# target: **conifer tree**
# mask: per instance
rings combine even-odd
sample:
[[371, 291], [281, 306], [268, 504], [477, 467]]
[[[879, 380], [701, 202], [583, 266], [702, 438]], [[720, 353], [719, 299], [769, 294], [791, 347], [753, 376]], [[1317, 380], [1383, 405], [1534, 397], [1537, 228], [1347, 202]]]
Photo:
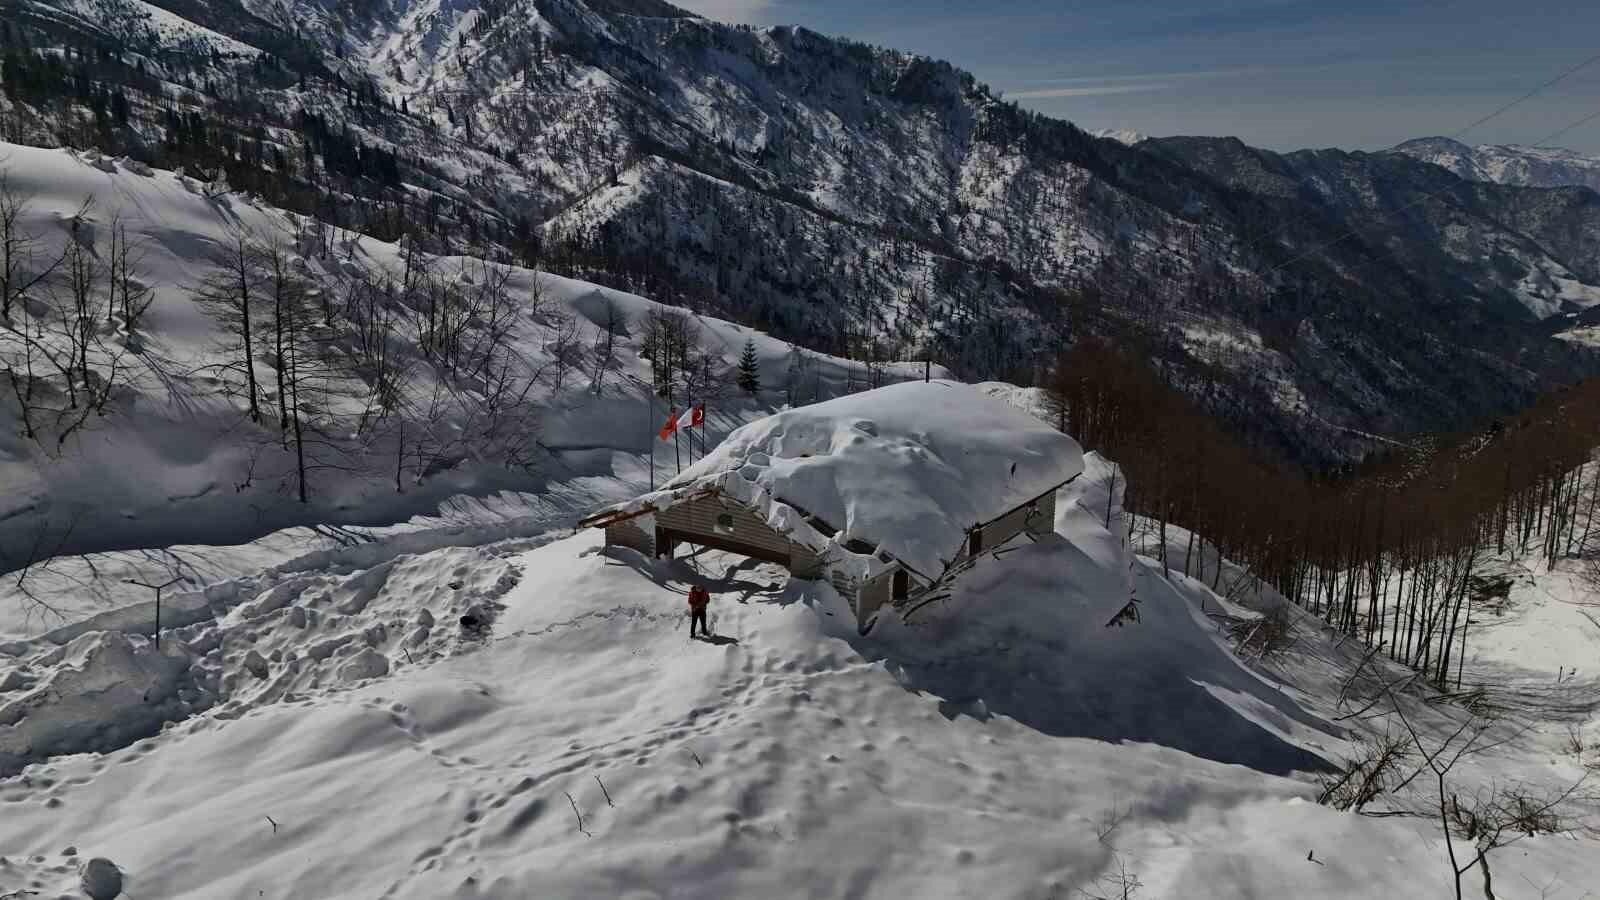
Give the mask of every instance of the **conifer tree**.
[[738, 387], [753, 396], [759, 392], [760, 386], [760, 368], [753, 340], [747, 339], [737, 366], [737, 381]]

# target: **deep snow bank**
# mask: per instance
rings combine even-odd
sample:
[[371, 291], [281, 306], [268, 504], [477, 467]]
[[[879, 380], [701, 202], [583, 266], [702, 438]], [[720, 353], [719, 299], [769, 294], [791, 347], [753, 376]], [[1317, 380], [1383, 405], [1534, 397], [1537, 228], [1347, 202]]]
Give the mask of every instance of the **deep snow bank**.
[[369, 567], [285, 568], [227, 582], [175, 606], [188, 614], [179, 625], [168, 618], [165, 603], [160, 653], [148, 638], [151, 610], [144, 604], [102, 615], [30, 641], [14, 641], [0, 658], [0, 778], [51, 756], [115, 750], [203, 712], [228, 720], [262, 704], [276, 703], [307, 691], [337, 688], [430, 662], [477, 645], [479, 636], [462, 632], [457, 621], [468, 613], [491, 623], [498, 609], [495, 600], [516, 584], [521, 571], [501, 560], [503, 549], [447, 548], [416, 556], [400, 554]]
[[159, 652], [150, 644], [113, 630], [84, 634], [54, 652], [0, 675], [0, 689], [11, 683], [13, 690], [0, 693], [0, 778], [17, 773], [26, 764], [62, 754], [111, 751], [158, 732], [165, 722], [180, 720], [209, 707], [215, 696], [217, 670], [196, 664], [196, 655], [179, 641], [164, 641]]
[[863, 651], [884, 657], [906, 686], [940, 696], [949, 715], [1007, 716], [1049, 735], [1156, 743], [1206, 758], [1281, 774], [1329, 767], [1316, 748], [1344, 732], [1311, 714], [1238, 660], [1200, 607], [1218, 608], [1215, 596], [1197, 581], [1164, 577], [1159, 567], [1133, 555], [1127, 545], [1120, 471], [1098, 454], [1086, 455], [1084, 476], [1060, 492], [1056, 535], [1002, 549], [968, 572], [951, 597], [880, 626], [862, 645]]

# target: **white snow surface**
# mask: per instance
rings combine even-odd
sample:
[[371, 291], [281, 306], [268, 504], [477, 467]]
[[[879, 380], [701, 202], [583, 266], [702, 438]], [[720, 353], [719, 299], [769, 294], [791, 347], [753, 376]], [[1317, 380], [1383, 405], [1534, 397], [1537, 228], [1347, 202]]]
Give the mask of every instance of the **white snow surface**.
[[1590, 347], [1600, 347], [1600, 326], [1580, 326], [1559, 332], [1554, 336], [1558, 339]]
[[1534, 147], [1522, 145], [1485, 145], [1470, 146], [1445, 138], [1426, 138], [1405, 142], [1396, 148], [1401, 152], [1448, 169], [1466, 179], [1506, 184], [1542, 187], [1583, 186], [1600, 191], [1600, 158], [1557, 147]]
[[[1338, 718], [1341, 682], [1363, 653], [1300, 619], [1300, 652], [1267, 664], [1239, 660], [1214, 617], [1224, 604], [1202, 584], [1130, 554], [1110, 463], [1090, 454], [1084, 475], [1060, 496], [1058, 535], [975, 567], [950, 601], [858, 637], [842, 601], [825, 583], [790, 582], [778, 568], [716, 553], [663, 562], [602, 548], [600, 534], [433, 549], [370, 566], [341, 564], [263, 580], [216, 605], [216, 617], [164, 637], [162, 658], [190, 662], [195, 694], [216, 693], [216, 702], [116, 750], [49, 757], [0, 782], [0, 891], [75, 897], [81, 859], [102, 858], [121, 868], [129, 896], [197, 900], [244, 898], [821, 897], [1037, 898], [1103, 894], [1124, 869], [1153, 897], [1453, 897], [1442, 839], [1428, 818], [1370, 818], [1319, 807], [1308, 773], [1382, 722]], [[1595, 841], [1576, 834], [1528, 838], [1495, 858], [1497, 885], [1538, 884], [1549, 896], [1577, 898], [1600, 874]], [[139, 663], [152, 652], [145, 638], [102, 632], [60, 647], [40, 639], [0, 670], [0, 701], [8, 711], [42, 689], [9, 686], [12, 672], [60, 685], [95, 651]], [[1539, 785], [1568, 779], [1578, 762], [1506, 745], [1461, 776], [1464, 791], [1513, 771]], [[716, 640], [688, 642], [682, 621], [683, 593], [693, 581], [711, 586]], [[1410, 714], [1426, 736], [1449, 732], [1458, 713], [1416, 700]], [[1106, 613], [1135, 596], [1141, 621], [1107, 629]], [[454, 620], [472, 610], [493, 622], [487, 635], [465, 634]]]
[[[759, 508], [775, 528], [818, 550], [841, 548], [850, 540], [863, 541], [898, 559], [926, 578], [935, 578], [960, 549], [966, 532], [1052, 490], [1083, 471], [1082, 451], [1075, 441], [1013, 405], [970, 385], [945, 380], [901, 383], [782, 412], [738, 428], [714, 450], [659, 491], [634, 502], [658, 507], [703, 488], [714, 488]], [[826, 538], [801, 519], [814, 515], [839, 532]]]
[[[37, 259], [57, 253], [86, 197], [95, 201], [85, 221], [102, 232], [115, 219], [125, 226], [139, 257], [138, 279], [156, 292], [139, 337], [143, 351], [127, 356], [119, 399], [62, 448], [22, 438], [8, 385], [0, 396], [0, 573], [29, 568], [26, 585], [62, 614], [20, 617], [18, 578], [0, 578], [0, 639], [32, 634], [151, 596], [122, 578], [159, 583], [182, 576], [173, 592], [192, 591], [345, 542], [369, 542], [389, 528], [420, 531], [491, 525], [507, 537], [550, 529], [596, 505], [632, 496], [670, 477], [669, 456], [651, 452], [667, 406], [648, 389], [652, 366], [641, 355], [645, 318], [663, 306], [636, 294], [512, 266], [506, 289], [530, 314], [516, 317], [510, 339], [518, 356], [543, 373], [536, 394], [541, 465], [532, 473], [511, 470], [451, 437], [474, 418], [465, 405], [477, 389], [438, 376], [418, 359], [413, 326], [401, 316], [390, 331], [396, 349], [418, 374], [411, 401], [426, 408], [439, 389], [448, 402], [437, 422], [411, 421], [409, 447], [423, 434], [455, 463], [423, 476], [409, 463], [403, 493], [396, 489], [391, 448], [354, 448], [312, 481], [309, 504], [294, 502], [292, 454], [263, 450], [273, 435], [245, 421], [241, 376], [218, 368], [224, 336], [193, 298], [194, 289], [213, 268], [212, 255], [238, 232], [292, 243], [296, 264], [324, 290], [340, 296], [353, 272], [396, 273], [402, 265], [400, 246], [336, 229], [325, 255], [306, 248], [304, 238], [326, 227], [241, 194], [211, 191], [191, 177], [91, 154], [0, 144], [0, 168], [29, 204], [19, 224], [38, 239]], [[732, 389], [711, 401], [706, 429], [710, 443], [793, 395], [801, 402], [847, 392], [867, 383], [866, 365], [806, 351], [744, 326], [691, 313], [700, 348], [731, 369], [748, 341], [755, 347], [763, 388], [754, 397]], [[330, 379], [324, 432], [353, 431], [367, 400], [358, 379]], [[613, 307], [629, 325], [617, 338], [615, 369], [597, 378], [591, 352]], [[584, 361], [565, 367], [551, 362], [563, 317], [572, 322]], [[432, 261], [446, 275], [479, 273], [478, 262], [450, 256]], [[883, 369], [889, 381], [922, 376], [922, 364], [891, 363]], [[0, 339], [0, 373], [21, 365], [12, 345]], [[803, 383], [785, 388], [785, 374], [804, 370]], [[270, 361], [259, 361], [261, 379], [271, 382]], [[543, 302], [539, 317], [531, 315], [536, 294]], [[484, 497], [496, 510], [474, 509]]]
[[1133, 146], [1145, 140], [1150, 139], [1151, 135], [1132, 129], [1125, 129], [1104, 128], [1094, 129], [1089, 133], [1096, 137], [1113, 140], [1128, 146]]

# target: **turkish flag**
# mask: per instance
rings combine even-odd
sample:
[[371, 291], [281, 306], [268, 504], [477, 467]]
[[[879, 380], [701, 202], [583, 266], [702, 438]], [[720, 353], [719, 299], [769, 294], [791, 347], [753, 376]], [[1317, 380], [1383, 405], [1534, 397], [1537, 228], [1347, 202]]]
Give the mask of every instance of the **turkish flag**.
[[675, 406], [671, 408], [668, 419], [658, 433], [659, 440], [665, 440], [672, 436], [679, 428], [678, 414]]
[[705, 412], [703, 403], [694, 406], [687, 410], [675, 423], [676, 427], [685, 429], [703, 425]]

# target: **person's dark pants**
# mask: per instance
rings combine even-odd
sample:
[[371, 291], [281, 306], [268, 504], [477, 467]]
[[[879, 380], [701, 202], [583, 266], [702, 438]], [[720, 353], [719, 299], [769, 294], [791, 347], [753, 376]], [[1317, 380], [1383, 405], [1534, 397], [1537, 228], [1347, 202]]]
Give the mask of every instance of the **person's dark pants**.
[[696, 622], [699, 625], [701, 634], [708, 637], [710, 633], [707, 623], [707, 611], [705, 607], [700, 608], [691, 610], [691, 622], [689, 635], [692, 639], [695, 635]]

